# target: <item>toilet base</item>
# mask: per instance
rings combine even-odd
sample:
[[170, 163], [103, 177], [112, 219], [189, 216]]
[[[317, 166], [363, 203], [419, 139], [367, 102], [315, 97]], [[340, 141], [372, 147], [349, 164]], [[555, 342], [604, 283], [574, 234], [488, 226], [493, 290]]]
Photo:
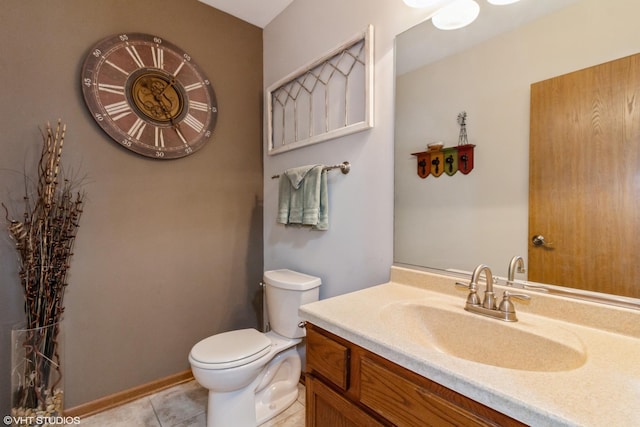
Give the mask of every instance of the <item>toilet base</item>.
[[299, 392], [297, 388], [291, 391], [286, 395], [284, 395], [278, 399], [269, 403], [268, 405], [261, 403], [256, 403], [256, 425], [260, 425], [270, 420], [287, 409], [297, 400]]
[[301, 361], [296, 348], [292, 347], [276, 355], [267, 365], [256, 379], [248, 386], [240, 390], [228, 392], [217, 392], [209, 391], [207, 414], [207, 427], [253, 427], [262, 424], [276, 416], [285, 410], [295, 402], [298, 396], [298, 384], [301, 371]]
[[230, 425], [241, 427], [251, 427], [256, 426], [256, 416], [254, 400], [255, 394], [251, 388], [246, 388], [238, 391], [222, 393], [209, 391], [208, 397], [207, 418], [207, 427], [227, 427]]
[[[255, 396], [255, 402], [256, 424], [259, 425], [273, 418], [285, 410], [296, 401], [299, 393], [298, 384], [301, 371], [301, 361], [297, 349], [294, 347], [277, 355], [266, 370], [261, 385], [257, 389]], [[260, 387], [264, 384], [268, 384], [265, 388]]]

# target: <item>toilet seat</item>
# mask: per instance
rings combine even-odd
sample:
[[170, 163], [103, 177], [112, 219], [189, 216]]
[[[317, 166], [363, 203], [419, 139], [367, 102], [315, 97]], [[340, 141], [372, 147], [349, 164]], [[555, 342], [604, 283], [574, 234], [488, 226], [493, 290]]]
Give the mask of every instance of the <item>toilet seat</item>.
[[271, 351], [272, 341], [263, 334], [254, 329], [241, 329], [217, 334], [202, 340], [193, 347], [190, 354], [192, 360], [198, 364], [204, 369], [226, 369], [241, 366], [254, 361], [264, 356]]

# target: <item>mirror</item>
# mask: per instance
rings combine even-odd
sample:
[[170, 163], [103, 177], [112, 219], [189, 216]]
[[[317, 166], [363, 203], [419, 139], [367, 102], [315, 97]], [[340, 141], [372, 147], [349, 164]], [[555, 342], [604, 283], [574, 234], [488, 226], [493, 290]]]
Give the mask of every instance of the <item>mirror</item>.
[[[482, 9], [477, 21], [465, 28], [454, 31], [438, 31], [428, 20], [399, 35], [396, 40], [395, 202], [394, 221], [394, 262], [456, 272], [469, 272], [480, 263], [488, 264], [496, 276], [506, 277], [509, 261], [515, 255], [527, 256], [530, 240], [528, 227], [529, 121], [530, 84], [640, 52], [640, 40], [634, 33], [640, 11], [640, 3], [629, 0], [525, 0], [507, 6], [492, 6], [484, 0], [478, 0]], [[459, 173], [421, 179], [417, 174], [417, 160], [411, 153], [426, 151], [428, 143], [443, 141], [446, 148], [457, 145], [460, 128], [456, 118], [461, 111], [467, 112], [466, 129], [469, 143], [476, 145], [473, 171], [467, 175]], [[548, 289], [574, 293], [562, 283], [544, 284]], [[628, 298], [615, 298], [636, 305], [640, 300]], [[516, 278], [526, 282], [527, 274], [519, 274]]]

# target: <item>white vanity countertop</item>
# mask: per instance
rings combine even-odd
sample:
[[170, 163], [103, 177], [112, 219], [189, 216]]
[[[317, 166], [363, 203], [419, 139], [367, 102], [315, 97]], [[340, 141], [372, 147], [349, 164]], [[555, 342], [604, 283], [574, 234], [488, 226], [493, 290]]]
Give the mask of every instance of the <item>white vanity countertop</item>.
[[[383, 316], [384, 308], [393, 303], [432, 299], [458, 303], [463, 312], [467, 292], [454, 286], [455, 278], [393, 266], [390, 282], [355, 292], [305, 305], [300, 308], [300, 316], [312, 323], [432, 380], [529, 425], [542, 426], [640, 426], [640, 311], [609, 306], [531, 292], [532, 302], [523, 304], [515, 302], [519, 320], [514, 326], [538, 325], [561, 328], [575, 335], [586, 351], [586, 363], [573, 370], [549, 372], [510, 369], [477, 363], [449, 355], [429, 346], [421, 345], [417, 335], [425, 331], [403, 328], [392, 329]], [[480, 295], [484, 290], [484, 285], [480, 285]], [[496, 333], [496, 340], [502, 338]]]

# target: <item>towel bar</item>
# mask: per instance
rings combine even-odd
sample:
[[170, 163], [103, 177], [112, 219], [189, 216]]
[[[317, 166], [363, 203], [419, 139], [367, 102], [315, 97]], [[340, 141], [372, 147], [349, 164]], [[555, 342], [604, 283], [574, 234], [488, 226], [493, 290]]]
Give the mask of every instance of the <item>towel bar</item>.
[[[349, 162], [347, 161], [342, 162], [344, 163], [334, 165], [326, 166], [323, 167], [323, 170], [327, 170], [328, 171], [334, 169], [341, 169], [342, 173], [347, 175], [350, 171], [351, 166]], [[280, 175], [279, 174], [271, 176], [271, 179], [275, 179], [280, 177]]]

